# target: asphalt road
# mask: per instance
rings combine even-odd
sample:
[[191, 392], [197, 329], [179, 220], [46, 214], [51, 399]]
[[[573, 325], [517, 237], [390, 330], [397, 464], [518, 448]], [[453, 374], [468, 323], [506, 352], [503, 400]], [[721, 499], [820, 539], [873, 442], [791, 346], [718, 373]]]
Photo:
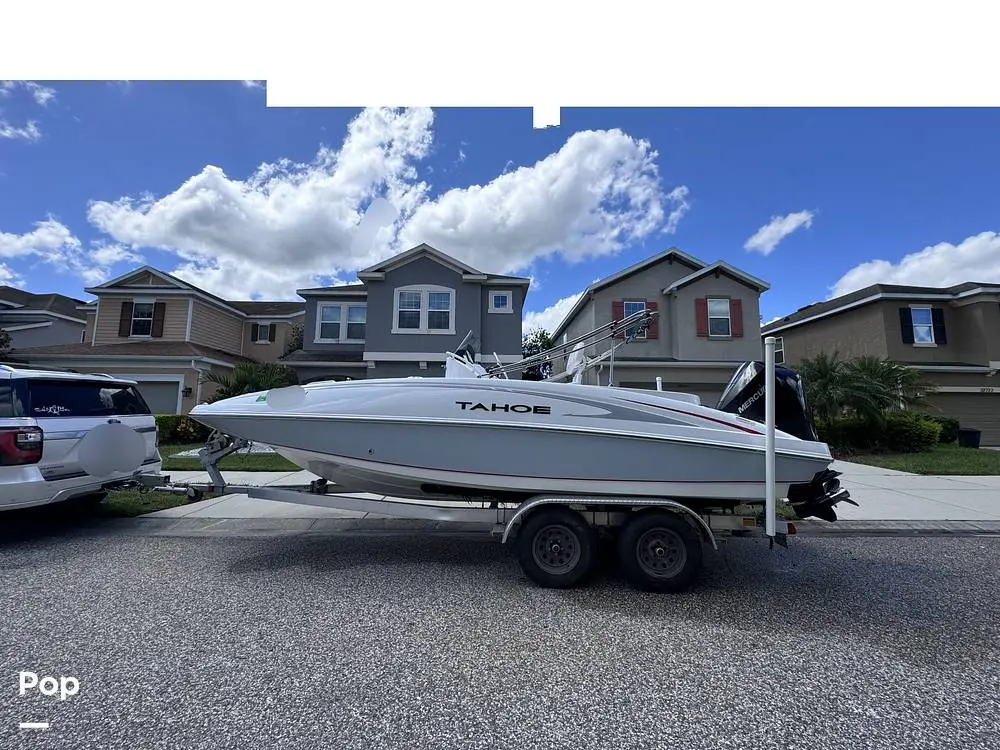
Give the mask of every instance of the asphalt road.
[[[322, 538], [178, 538], [75, 530], [0, 542], [0, 659], [7, 684], [0, 692], [0, 748], [153, 749], [162, 748], [603, 748], [999, 748], [1000, 740], [1000, 538], [799, 538], [788, 551], [753, 540], [733, 540], [722, 555], [707, 553], [707, 568], [696, 590], [679, 596], [637, 594], [611, 574], [584, 589], [562, 592], [534, 588], [495, 539], [467, 536], [350, 535]], [[19, 671], [79, 679], [79, 694], [67, 699], [18, 694]], [[19, 730], [23, 721], [49, 721], [49, 730]]]

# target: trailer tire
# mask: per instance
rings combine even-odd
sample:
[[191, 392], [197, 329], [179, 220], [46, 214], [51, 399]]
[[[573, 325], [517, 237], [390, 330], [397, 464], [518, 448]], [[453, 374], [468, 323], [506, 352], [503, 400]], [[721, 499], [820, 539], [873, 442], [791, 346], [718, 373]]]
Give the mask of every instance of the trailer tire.
[[536, 510], [523, 522], [517, 538], [517, 553], [520, 564], [527, 577], [538, 585], [547, 588], [570, 588], [584, 581], [593, 571], [597, 557], [597, 535], [592, 526], [577, 512], [565, 507], [550, 507]]
[[634, 586], [644, 590], [658, 592], [675, 592], [686, 588], [692, 583], [702, 564], [702, 552], [701, 541], [696, 532], [682, 517], [673, 512], [658, 510], [649, 510], [638, 513], [626, 522], [620, 533], [618, 541], [618, 555], [623, 575]]

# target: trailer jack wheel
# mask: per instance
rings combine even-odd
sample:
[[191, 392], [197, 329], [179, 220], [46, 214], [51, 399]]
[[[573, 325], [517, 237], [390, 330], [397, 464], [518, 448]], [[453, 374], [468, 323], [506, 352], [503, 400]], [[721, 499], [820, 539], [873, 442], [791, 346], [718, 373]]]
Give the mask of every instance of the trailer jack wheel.
[[583, 581], [593, 571], [597, 550], [596, 532], [579, 513], [564, 507], [553, 507], [538, 510], [531, 514], [523, 524], [518, 534], [517, 551], [519, 561], [527, 577], [540, 586], [550, 588], [570, 588]]
[[699, 571], [702, 561], [701, 541], [696, 532], [682, 517], [672, 512], [655, 510], [638, 513], [627, 522], [621, 531], [618, 542], [618, 554], [623, 574], [630, 583], [640, 589], [658, 592], [672, 592], [682, 590], [690, 585]]

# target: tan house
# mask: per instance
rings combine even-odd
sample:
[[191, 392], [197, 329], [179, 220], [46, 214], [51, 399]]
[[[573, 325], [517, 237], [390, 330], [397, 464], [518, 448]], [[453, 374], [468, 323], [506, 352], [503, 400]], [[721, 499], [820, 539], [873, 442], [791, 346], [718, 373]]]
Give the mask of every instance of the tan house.
[[[737, 367], [745, 361], [761, 359], [759, 297], [770, 285], [722, 261], [706, 263], [673, 247], [590, 285], [563, 321], [550, 333], [554, 344], [563, 343], [582, 334], [645, 309], [658, 311], [656, 322], [643, 335], [616, 352], [613, 369], [607, 360], [585, 376], [585, 383], [627, 387], [653, 389], [659, 376], [664, 389], [697, 394], [704, 403], [714, 406]], [[612, 345], [610, 340], [585, 348], [588, 357], [600, 356]]]
[[145, 266], [103, 284], [84, 290], [97, 298], [76, 308], [86, 320], [82, 343], [35, 347], [17, 352], [21, 358], [36, 365], [128, 376], [138, 382], [141, 391], [155, 413], [186, 413], [196, 404], [210, 396], [214, 385], [202, 382], [203, 373], [231, 371], [237, 363], [245, 361], [277, 361], [286, 353], [293, 326], [303, 321], [305, 302], [235, 301], [222, 299], [163, 271]]
[[835, 351], [845, 358], [866, 355], [889, 358], [921, 371], [937, 390], [927, 398], [934, 413], [959, 419], [962, 426], [982, 430], [982, 445], [1000, 446], [1000, 378], [995, 377], [1000, 367], [1000, 285], [969, 282], [945, 288], [877, 284], [827, 301], [809, 305], [762, 328], [762, 336], [775, 336], [777, 358], [793, 367], [799, 361]]

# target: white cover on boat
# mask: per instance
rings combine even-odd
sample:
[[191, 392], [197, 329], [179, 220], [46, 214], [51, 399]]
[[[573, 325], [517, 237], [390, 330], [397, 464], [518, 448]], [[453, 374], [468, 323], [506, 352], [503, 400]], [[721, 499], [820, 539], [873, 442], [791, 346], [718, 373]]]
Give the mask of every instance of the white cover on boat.
[[445, 378], [476, 378], [486, 374], [486, 370], [480, 365], [458, 356], [450, 352], [446, 352], [445, 374]]
[[582, 383], [582, 375], [586, 365], [586, 357], [583, 351], [585, 344], [581, 341], [576, 345], [567, 358], [566, 372], [572, 374], [572, 383]]

